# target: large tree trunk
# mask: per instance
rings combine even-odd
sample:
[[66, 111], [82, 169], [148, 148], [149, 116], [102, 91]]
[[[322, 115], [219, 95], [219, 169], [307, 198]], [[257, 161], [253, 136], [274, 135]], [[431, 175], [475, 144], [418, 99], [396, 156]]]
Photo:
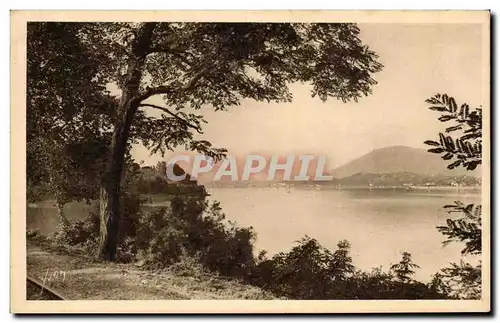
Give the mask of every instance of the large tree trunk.
[[[116, 250], [118, 239], [118, 231], [120, 215], [120, 188], [124, 162], [124, 158], [130, 126], [130, 122], [123, 120], [119, 120], [115, 126], [115, 130], [113, 135], [110, 158], [108, 160], [104, 182], [101, 188], [100, 195], [100, 243], [99, 249], [100, 259], [114, 261], [116, 257]], [[133, 112], [129, 118], [133, 119]]]
[[125, 156], [131, 125], [136, 111], [140, 102], [136, 102], [139, 93], [139, 89], [144, 61], [151, 44], [153, 31], [155, 27], [156, 23], [146, 23], [140, 29], [132, 46], [132, 51], [128, 64], [127, 74], [122, 89], [122, 94], [119, 106], [117, 110], [117, 117], [115, 122], [109, 157], [107, 162], [106, 171], [100, 193], [100, 224], [99, 257], [103, 260], [115, 261], [116, 255], [120, 217], [120, 188]]
[[57, 203], [57, 207], [59, 219], [61, 224], [64, 225], [68, 225], [69, 223], [69, 222], [65, 215], [64, 210], [64, 203], [58, 201]]

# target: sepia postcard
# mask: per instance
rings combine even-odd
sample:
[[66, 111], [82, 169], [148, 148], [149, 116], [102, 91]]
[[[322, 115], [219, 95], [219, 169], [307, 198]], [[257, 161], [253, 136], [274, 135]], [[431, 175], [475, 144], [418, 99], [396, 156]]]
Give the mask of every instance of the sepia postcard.
[[11, 313], [395, 313], [490, 312], [490, 11], [11, 11]]

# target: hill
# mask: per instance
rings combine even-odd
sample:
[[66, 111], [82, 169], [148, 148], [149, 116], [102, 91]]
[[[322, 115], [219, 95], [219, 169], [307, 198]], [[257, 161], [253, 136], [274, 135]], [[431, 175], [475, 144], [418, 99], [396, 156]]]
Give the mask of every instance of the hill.
[[334, 178], [340, 179], [357, 174], [366, 173], [377, 174], [407, 172], [424, 176], [434, 176], [438, 175], [443, 176], [472, 176], [479, 177], [481, 172], [479, 168], [474, 171], [468, 171], [462, 168], [458, 168], [451, 170], [447, 169], [448, 162], [442, 160], [439, 155], [430, 153], [423, 149], [415, 148], [404, 146], [392, 146], [374, 150], [332, 171]]

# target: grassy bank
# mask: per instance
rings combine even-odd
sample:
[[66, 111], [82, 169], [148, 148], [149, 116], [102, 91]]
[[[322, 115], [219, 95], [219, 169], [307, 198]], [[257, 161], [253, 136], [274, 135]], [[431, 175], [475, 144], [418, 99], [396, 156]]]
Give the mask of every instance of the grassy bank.
[[59, 292], [65, 299], [78, 300], [172, 300], [195, 299], [274, 299], [272, 295], [256, 287], [251, 286], [207, 272], [198, 266], [188, 263], [181, 263], [164, 270], [154, 272], [142, 269], [136, 264], [103, 263], [92, 261], [77, 255], [71, 255], [29, 242], [27, 248], [27, 274]]

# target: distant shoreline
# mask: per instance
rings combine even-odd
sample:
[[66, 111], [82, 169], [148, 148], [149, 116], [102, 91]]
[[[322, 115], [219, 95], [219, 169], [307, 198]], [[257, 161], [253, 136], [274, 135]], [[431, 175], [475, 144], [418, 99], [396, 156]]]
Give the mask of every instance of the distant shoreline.
[[322, 190], [373, 190], [394, 190], [392, 189], [410, 191], [414, 190], [437, 191], [441, 190], [454, 191], [480, 191], [482, 186], [459, 186], [461, 187], [453, 186], [379, 186], [357, 185], [349, 185], [343, 186], [339, 185], [319, 184], [298, 185], [294, 184], [279, 183], [274, 185], [252, 184], [243, 183], [229, 184], [201, 184], [208, 188], [281, 188], [285, 189], [290, 188], [315, 189]]

